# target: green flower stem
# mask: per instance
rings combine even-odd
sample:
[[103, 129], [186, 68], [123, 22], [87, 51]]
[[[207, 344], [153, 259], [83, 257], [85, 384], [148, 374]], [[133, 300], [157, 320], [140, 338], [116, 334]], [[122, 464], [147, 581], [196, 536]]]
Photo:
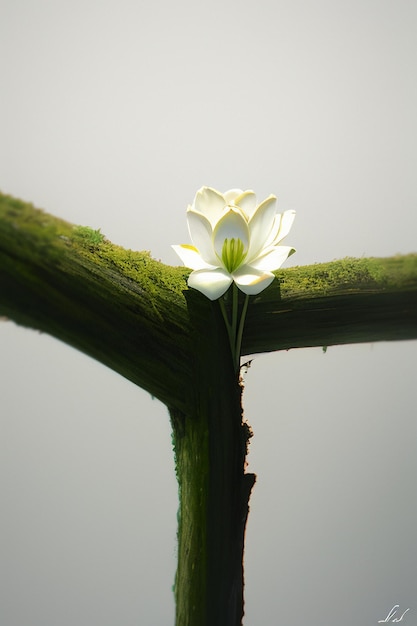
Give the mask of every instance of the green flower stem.
[[245, 295], [245, 298], [241, 314], [239, 326], [236, 339], [236, 353], [238, 361], [237, 362], [237, 368], [240, 364], [241, 348], [243, 332], [245, 321], [249, 300], [249, 295]]
[[[236, 337], [237, 332], [238, 310], [239, 305], [238, 296], [238, 289], [235, 283], [233, 283], [232, 288], [233, 299], [232, 304], [232, 334], [235, 343]], [[233, 353], [234, 351], [234, 357], [236, 357], [235, 349], [237, 344], [234, 344]]]
[[235, 374], [237, 373], [240, 364], [241, 348], [244, 325], [249, 301], [249, 296], [245, 294], [245, 298], [239, 320], [239, 299], [238, 288], [235, 283], [233, 283], [232, 290], [232, 303], [231, 322], [229, 319], [225, 304], [225, 298], [219, 298], [219, 303], [227, 331], [231, 350]]
[[225, 304], [225, 301], [223, 297], [219, 299], [219, 303], [221, 311], [225, 324], [225, 326], [227, 330], [229, 341], [233, 359], [234, 361], [234, 338], [231, 324], [230, 324]]

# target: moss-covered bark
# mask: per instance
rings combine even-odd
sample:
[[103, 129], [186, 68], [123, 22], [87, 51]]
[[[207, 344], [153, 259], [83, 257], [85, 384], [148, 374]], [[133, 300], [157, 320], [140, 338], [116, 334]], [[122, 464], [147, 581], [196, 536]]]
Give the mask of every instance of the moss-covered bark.
[[185, 409], [184, 403], [187, 397], [185, 385], [189, 375], [189, 320], [184, 294], [187, 272], [180, 268], [170, 268], [152, 259], [149, 253], [126, 250], [112, 244], [97, 232], [85, 227], [77, 227], [12, 198], [0, 195], [0, 314], [8, 317], [20, 324], [46, 332], [90, 355], [145, 389], [165, 403]]
[[193, 327], [193, 342], [196, 346], [193, 362], [193, 376], [190, 382], [191, 411], [187, 416], [171, 409], [175, 445], [176, 463], [180, 492], [178, 567], [176, 585], [177, 624], [183, 626], [240, 626], [243, 614], [243, 557], [244, 537], [250, 492], [255, 481], [255, 475], [245, 473], [245, 464], [250, 428], [243, 420], [241, 399], [242, 387], [236, 375], [225, 328], [218, 303], [205, 301], [204, 316], [199, 305], [200, 295], [189, 293], [188, 304]]
[[[170, 267], [156, 261], [146, 252], [126, 250], [109, 242], [98, 232], [85, 227], [74, 226], [19, 200], [0, 194], [0, 313], [23, 325], [47, 332], [90, 355], [147, 390], [166, 404], [184, 410], [187, 396], [184, 386], [192, 373], [189, 366], [196, 348], [189, 340], [193, 330], [186, 298], [188, 269], [180, 267]], [[258, 296], [250, 299], [242, 350], [243, 355], [290, 348], [372, 341], [417, 338], [417, 254], [383, 259], [344, 259], [328, 263], [285, 269], [276, 273], [278, 280]], [[204, 297], [200, 296], [196, 306], [204, 316]]]
[[[242, 422], [241, 388], [233, 367], [228, 340], [218, 304], [187, 288], [188, 270], [159, 264], [148, 253], [125, 250], [108, 242], [99, 231], [72, 225], [13, 198], [0, 194], [0, 314], [22, 324], [51, 334], [95, 358], [153, 394], [168, 406], [173, 427], [178, 481], [180, 488], [179, 534], [179, 562], [175, 588], [178, 626], [239, 626], [243, 609], [243, 544], [249, 497], [255, 476], [245, 473], [245, 457], [250, 428]], [[349, 259], [280, 271], [272, 286], [250, 301], [243, 340], [243, 355], [299, 347], [371, 341], [417, 338], [417, 254], [384, 259]]]
[[273, 289], [268, 289], [258, 298], [253, 299], [249, 308], [246, 324], [243, 348], [245, 354], [302, 347], [411, 339], [417, 338], [417, 253], [387, 258], [365, 258], [361, 259], [347, 258], [332, 262], [286, 269], [278, 273], [278, 280]]

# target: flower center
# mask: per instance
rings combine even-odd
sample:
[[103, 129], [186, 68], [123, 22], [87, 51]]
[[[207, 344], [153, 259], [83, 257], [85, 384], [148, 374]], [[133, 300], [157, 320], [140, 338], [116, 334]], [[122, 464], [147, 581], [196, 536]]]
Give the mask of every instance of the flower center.
[[238, 238], [233, 238], [229, 239], [225, 238], [222, 249], [222, 261], [224, 266], [230, 274], [237, 269], [242, 263], [246, 255], [243, 242]]

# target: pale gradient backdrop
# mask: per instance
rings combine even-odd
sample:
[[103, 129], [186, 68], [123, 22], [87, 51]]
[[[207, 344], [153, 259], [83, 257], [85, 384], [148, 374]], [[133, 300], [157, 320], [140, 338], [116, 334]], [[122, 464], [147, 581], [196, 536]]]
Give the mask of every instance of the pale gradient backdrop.
[[[179, 263], [169, 245], [188, 241], [184, 210], [200, 186], [253, 188], [261, 197], [275, 192], [282, 210], [296, 209], [296, 222], [287, 242], [298, 249], [287, 265], [314, 263], [347, 256], [384, 256], [417, 251], [417, 125], [417, 3], [413, 0], [274, 0], [244, 1], [138, 0], [0, 0], [0, 188], [72, 222], [99, 228], [113, 242], [138, 250], [146, 249], [167, 264]], [[249, 469], [257, 474], [246, 538], [246, 626], [373, 625], [399, 603], [407, 626], [417, 625], [417, 581], [416, 341], [294, 351], [256, 357], [246, 377], [245, 409], [255, 434], [250, 447]], [[0, 412], [1, 549], [0, 624], [6, 626], [164, 626], [174, 623], [173, 583], [175, 570], [177, 496], [169, 421], [165, 407], [113, 372], [47, 336], [0, 321]]]

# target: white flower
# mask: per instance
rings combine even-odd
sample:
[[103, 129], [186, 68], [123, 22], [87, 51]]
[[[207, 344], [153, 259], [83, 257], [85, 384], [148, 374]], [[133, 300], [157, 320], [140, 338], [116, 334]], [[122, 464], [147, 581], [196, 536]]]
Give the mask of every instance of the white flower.
[[189, 276], [188, 285], [198, 290], [212, 301], [222, 296], [233, 282], [247, 295], [256, 295], [266, 288], [274, 279], [272, 271], [278, 269], [295, 250], [291, 247], [279, 245], [291, 228], [295, 215], [295, 211], [287, 211], [282, 214], [276, 212], [276, 197], [271, 195], [258, 205], [254, 191], [230, 190], [223, 194], [209, 187], [202, 187], [196, 194], [193, 204], [187, 208], [188, 228], [193, 245], [174, 245], [174, 249], [186, 266], [194, 270]]

